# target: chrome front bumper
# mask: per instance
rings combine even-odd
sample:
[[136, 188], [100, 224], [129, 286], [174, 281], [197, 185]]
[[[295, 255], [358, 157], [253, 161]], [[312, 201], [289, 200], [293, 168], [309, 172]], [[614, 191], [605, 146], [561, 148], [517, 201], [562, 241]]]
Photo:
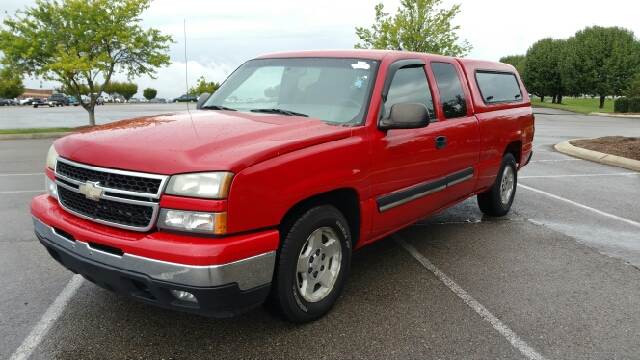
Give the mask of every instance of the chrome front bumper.
[[205, 266], [197, 266], [167, 262], [125, 253], [121, 255], [116, 255], [93, 248], [88, 243], [78, 239], [72, 241], [60, 235], [51, 227], [45, 224], [37, 218], [33, 218], [35, 230], [38, 236], [72, 253], [77, 256], [115, 268], [145, 275], [154, 280], [164, 281], [187, 286], [200, 287], [212, 287], [236, 283], [240, 290], [251, 289], [271, 282], [275, 264], [276, 255], [275, 251], [269, 252], [226, 264]]

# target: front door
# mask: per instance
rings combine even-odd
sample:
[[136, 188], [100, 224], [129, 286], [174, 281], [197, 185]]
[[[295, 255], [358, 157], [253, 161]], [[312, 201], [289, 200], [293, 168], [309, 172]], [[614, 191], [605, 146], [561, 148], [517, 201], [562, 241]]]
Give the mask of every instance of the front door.
[[427, 127], [415, 129], [396, 129], [378, 132], [372, 143], [373, 156], [371, 177], [372, 193], [375, 198], [377, 209], [373, 217], [372, 235], [376, 237], [420, 218], [438, 209], [446, 200], [443, 190], [447, 185], [443, 182], [446, 177], [447, 167], [443, 166], [441, 151], [436, 145], [437, 137], [441, 134], [446, 124], [437, 120], [431, 87], [425, 69], [425, 62], [418, 60], [412, 61], [402, 60], [389, 66], [388, 77], [385, 82], [386, 94], [381, 111], [380, 118], [388, 117], [392, 104], [401, 103], [423, 103], [429, 111], [431, 122]]

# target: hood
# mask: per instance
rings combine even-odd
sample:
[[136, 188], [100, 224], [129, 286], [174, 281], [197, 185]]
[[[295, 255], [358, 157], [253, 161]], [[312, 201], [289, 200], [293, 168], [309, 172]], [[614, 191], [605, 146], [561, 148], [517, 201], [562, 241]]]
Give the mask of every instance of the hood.
[[72, 134], [56, 141], [54, 146], [60, 155], [71, 160], [90, 165], [161, 174], [173, 174], [189, 172], [224, 170], [238, 172], [244, 168], [271, 158], [321, 143], [342, 139], [350, 136], [351, 128], [329, 125], [317, 119], [267, 114], [250, 114], [238, 112], [201, 110], [185, 113], [136, 118], [93, 127]]

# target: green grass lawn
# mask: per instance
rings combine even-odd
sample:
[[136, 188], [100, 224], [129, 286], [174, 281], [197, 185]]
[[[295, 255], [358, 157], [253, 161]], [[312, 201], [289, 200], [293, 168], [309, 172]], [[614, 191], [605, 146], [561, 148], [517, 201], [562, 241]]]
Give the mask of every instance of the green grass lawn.
[[14, 129], [0, 129], [0, 135], [11, 134], [21, 134], [44, 133], [66, 132], [73, 131], [73, 128], [65, 127], [55, 127], [51, 128], [36, 128]]
[[540, 102], [540, 98], [536, 97], [532, 97], [532, 105], [535, 106], [552, 108], [576, 112], [586, 114], [593, 112], [598, 112], [613, 113], [613, 100], [609, 99], [605, 99], [604, 109], [599, 109], [599, 98], [577, 98], [565, 97], [562, 104], [551, 104], [551, 97], [546, 97], [544, 103]]

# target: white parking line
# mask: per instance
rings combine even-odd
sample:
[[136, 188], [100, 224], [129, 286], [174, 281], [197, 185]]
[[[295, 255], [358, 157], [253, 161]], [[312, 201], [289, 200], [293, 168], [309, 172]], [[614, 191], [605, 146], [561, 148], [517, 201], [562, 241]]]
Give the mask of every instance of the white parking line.
[[10, 173], [0, 174], [0, 177], [4, 177], [19, 176], [41, 176], [45, 174], [41, 172], [42, 173], [16, 173], [18, 174]]
[[0, 191], [0, 195], [11, 194], [15, 194], [32, 193], [43, 193], [46, 191], [44, 190], [20, 190], [18, 191]]
[[24, 360], [28, 359], [36, 348], [41, 342], [57, 319], [58, 319], [69, 301], [74, 295], [83, 282], [83, 278], [79, 275], [73, 275], [71, 279], [66, 286], [46, 311], [39, 321], [34, 327], [25, 340], [11, 356], [10, 360]]
[[627, 172], [623, 173], [609, 173], [587, 174], [575, 174], [553, 175], [541, 175], [523, 176], [519, 176], [518, 179], [539, 178], [552, 178], [575, 177], [591, 177], [614, 176], [636, 176], [640, 175], [640, 173], [636, 172]]
[[485, 320], [491, 324], [493, 328], [509, 341], [513, 347], [520, 351], [527, 359], [544, 360], [543, 356], [525, 342], [514, 332], [467, 292], [439, 269], [411, 245], [406, 243], [398, 234], [391, 235], [398, 244], [402, 246], [406, 251], [424, 267], [435, 275], [441, 282]]
[[536, 160], [531, 160], [530, 163], [534, 163], [549, 162], [555, 162], [574, 161], [585, 161], [582, 159], [576, 159], [570, 158], [572, 159], [554, 159]]
[[600, 215], [606, 217], [623, 222], [636, 227], [640, 228], [640, 222], [636, 222], [636, 221], [614, 215], [585, 205], [566, 198], [531, 187], [522, 184], [518, 184], [518, 186], [524, 189], [544, 195], [573, 205]]

